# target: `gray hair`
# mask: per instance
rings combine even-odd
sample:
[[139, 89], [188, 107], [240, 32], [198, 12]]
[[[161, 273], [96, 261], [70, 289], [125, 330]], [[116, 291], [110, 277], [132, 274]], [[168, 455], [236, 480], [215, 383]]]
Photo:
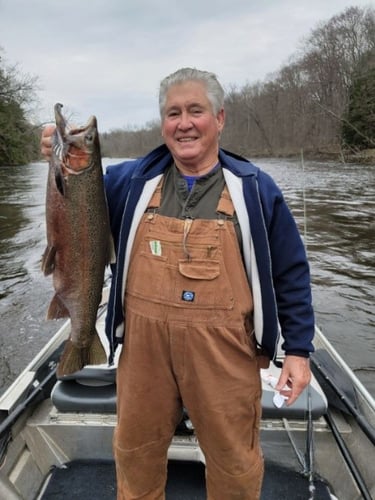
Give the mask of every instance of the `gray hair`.
[[204, 84], [207, 92], [207, 96], [212, 106], [213, 112], [216, 116], [220, 110], [224, 108], [224, 91], [215, 74], [213, 73], [192, 68], [182, 68], [171, 74], [163, 79], [160, 84], [159, 97], [159, 108], [161, 117], [163, 118], [168, 90], [174, 85], [190, 81], [197, 81]]

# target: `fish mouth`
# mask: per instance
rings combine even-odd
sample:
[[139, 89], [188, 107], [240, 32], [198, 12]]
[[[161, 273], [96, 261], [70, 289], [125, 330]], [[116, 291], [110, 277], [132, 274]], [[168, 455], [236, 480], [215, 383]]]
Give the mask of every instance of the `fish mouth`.
[[63, 168], [67, 173], [74, 174], [80, 173], [84, 170], [90, 168], [92, 156], [97, 148], [98, 140], [97, 120], [95, 116], [91, 116], [87, 121], [86, 125], [77, 127], [70, 127], [62, 112], [63, 105], [58, 103], [54, 106], [56, 126], [56, 150], [60, 151], [59, 157], [63, 164]]
[[61, 111], [63, 107], [64, 106], [60, 103], [56, 103], [54, 107], [54, 111], [55, 117], [56, 126], [62, 133], [62, 129], [66, 127], [66, 121]]
[[62, 112], [63, 105], [60, 103], [56, 103], [54, 108], [56, 127], [62, 139], [66, 138], [69, 135], [78, 135], [83, 133], [90, 129], [97, 129], [97, 120], [95, 116], [91, 116], [87, 121], [86, 125], [77, 127], [70, 127]]
[[91, 116], [88, 120], [87, 124], [81, 127], [69, 128], [69, 134], [72, 135], [77, 135], [85, 132], [91, 129], [93, 129], [97, 130], [97, 120], [95, 116]]

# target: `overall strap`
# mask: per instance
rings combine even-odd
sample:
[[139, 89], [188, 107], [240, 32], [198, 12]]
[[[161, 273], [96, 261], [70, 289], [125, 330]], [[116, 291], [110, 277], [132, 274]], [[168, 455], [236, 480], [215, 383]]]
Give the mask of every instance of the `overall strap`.
[[147, 209], [155, 209], [160, 208], [161, 200], [161, 195], [164, 178], [164, 176], [162, 176], [150, 200], [148, 204]]
[[220, 197], [217, 207], [217, 212], [219, 212], [227, 216], [232, 217], [234, 216], [235, 210], [227, 185], [225, 185]]

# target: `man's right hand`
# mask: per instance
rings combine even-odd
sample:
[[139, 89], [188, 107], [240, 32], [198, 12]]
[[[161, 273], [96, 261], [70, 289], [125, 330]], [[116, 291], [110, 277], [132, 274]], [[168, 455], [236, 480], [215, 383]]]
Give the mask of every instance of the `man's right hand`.
[[44, 157], [49, 162], [52, 156], [52, 137], [56, 128], [55, 124], [50, 124], [45, 126], [42, 132], [40, 144], [41, 146], [41, 152]]

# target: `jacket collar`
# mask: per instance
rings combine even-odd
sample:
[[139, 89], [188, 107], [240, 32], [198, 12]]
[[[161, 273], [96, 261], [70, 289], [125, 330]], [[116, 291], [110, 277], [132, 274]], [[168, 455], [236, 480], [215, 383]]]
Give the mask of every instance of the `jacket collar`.
[[[163, 172], [170, 165], [173, 160], [171, 153], [164, 143], [139, 160], [138, 166], [133, 174], [133, 178], [143, 178], [147, 180]], [[259, 169], [246, 159], [240, 156], [220, 148], [219, 153], [219, 159], [222, 166], [229, 169], [237, 176], [244, 177], [256, 175]]]
[[223, 167], [227, 168], [233, 172], [236, 176], [241, 177], [245, 177], [250, 176], [257, 175], [259, 168], [254, 165], [248, 160], [240, 156], [220, 148], [219, 153], [219, 159]]

